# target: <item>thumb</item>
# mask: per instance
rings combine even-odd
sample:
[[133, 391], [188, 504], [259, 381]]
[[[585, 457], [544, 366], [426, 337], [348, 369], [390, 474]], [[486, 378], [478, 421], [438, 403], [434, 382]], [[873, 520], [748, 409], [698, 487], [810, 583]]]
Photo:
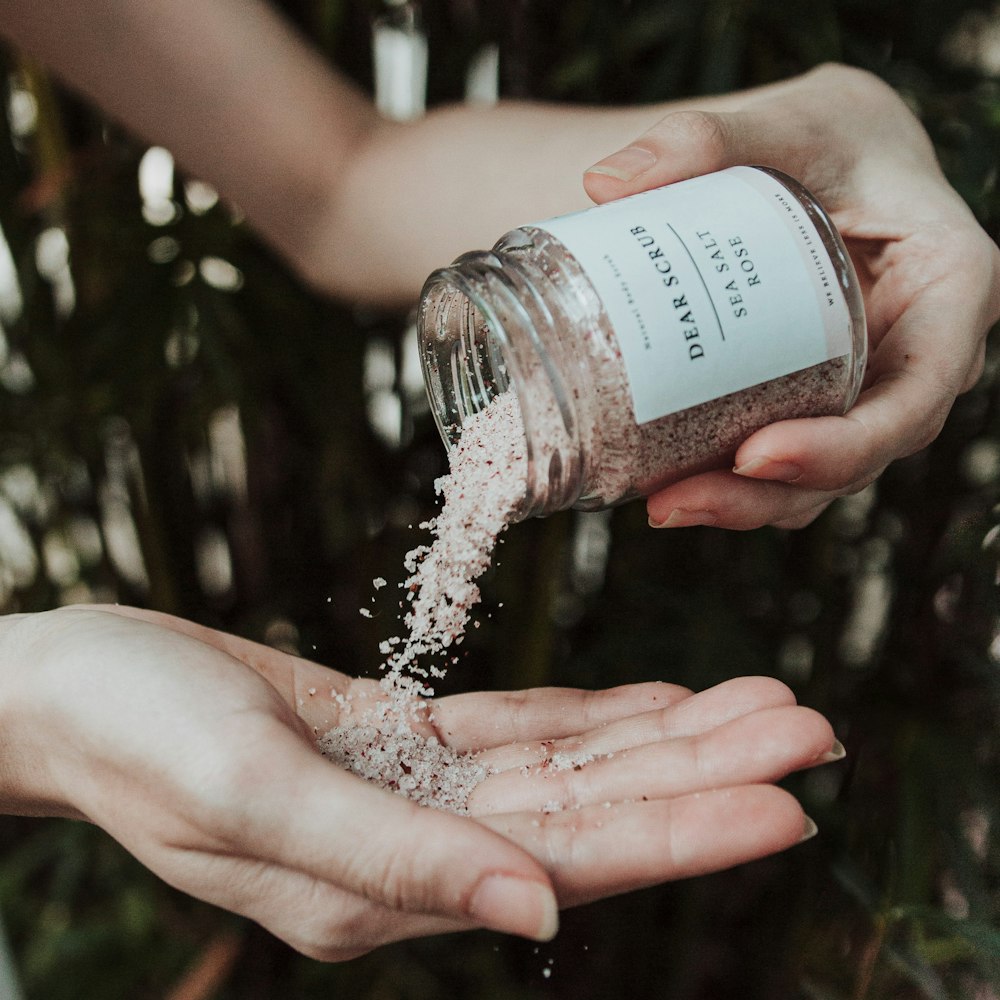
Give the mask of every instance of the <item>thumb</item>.
[[394, 910], [444, 916], [539, 940], [551, 939], [559, 924], [556, 898], [546, 870], [525, 850], [469, 818], [418, 805], [375, 787], [323, 759], [281, 726], [267, 735], [268, 756], [243, 778], [253, 791], [241, 811], [237, 838], [246, 856], [255, 856], [333, 884]]
[[808, 131], [788, 115], [770, 115], [745, 111], [723, 112], [700, 110], [686, 110], [670, 113], [629, 144], [589, 168], [584, 174], [584, 187], [593, 201], [600, 203], [737, 165], [759, 165], [776, 167], [800, 178], [809, 164]]

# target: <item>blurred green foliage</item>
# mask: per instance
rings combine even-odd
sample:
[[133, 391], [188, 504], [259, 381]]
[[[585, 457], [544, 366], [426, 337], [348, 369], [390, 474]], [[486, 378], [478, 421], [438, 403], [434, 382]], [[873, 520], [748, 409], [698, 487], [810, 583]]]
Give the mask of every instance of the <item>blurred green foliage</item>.
[[[820, 826], [820, 837], [775, 859], [571, 911], [554, 943], [539, 947], [485, 933], [402, 944], [340, 967], [306, 961], [258, 929], [172, 892], [98, 831], [74, 822], [1, 820], [0, 904], [29, 999], [164, 997], [206, 950], [236, 934], [237, 961], [215, 995], [221, 1000], [348, 997], [354, 1000], [601, 998], [868, 1000], [1000, 996], [1000, 650], [997, 579], [1000, 550], [1000, 420], [995, 356], [978, 388], [960, 399], [940, 439], [928, 450], [894, 466], [864, 496], [843, 500], [807, 531], [734, 534], [698, 529], [649, 537], [641, 504], [598, 516], [564, 515], [515, 527], [486, 586], [488, 604], [504, 603], [446, 682], [451, 689], [548, 683], [594, 686], [661, 677], [700, 688], [741, 673], [776, 674], [794, 687], [801, 701], [830, 716], [850, 753], [845, 762], [788, 782]], [[8, 612], [97, 597], [148, 605], [288, 647], [347, 671], [374, 670], [379, 629], [356, 615], [375, 575], [393, 576], [413, 538], [406, 526], [429, 512], [444, 453], [426, 414], [399, 378], [405, 317], [364, 314], [310, 297], [223, 205], [197, 201], [177, 179], [169, 219], [145, 219], [135, 178], [144, 149], [8, 50], [3, 95], [11, 109], [34, 101], [36, 124], [27, 132], [12, 110], [0, 134], [0, 221], [18, 271], [22, 307], [0, 300], [0, 521], [16, 528], [0, 562], [0, 605]], [[901, 90], [927, 123], [950, 178], [996, 237], [1000, 91], [995, 80], [943, 56], [945, 40], [990, 12], [991, 4], [934, 0], [819, 0], [805, 5], [746, 0], [566, 0], [559, 4], [455, 0], [422, 9], [430, 44], [430, 102], [460, 99], [466, 64], [484, 40], [500, 44], [503, 94], [569, 101], [649, 101], [763, 83], [835, 58], [874, 70]], [[377, 3], [285, 0], [284, 9], [337, 65], [370, 86], [368, 38]], [[400, 441], [388, 441], [367, 418], [376, 389], [401, 400]], [[224, 472], [233, 455], [245, 459], [245, 490]], [[391, 373], [373, 389], [375, 360]]]

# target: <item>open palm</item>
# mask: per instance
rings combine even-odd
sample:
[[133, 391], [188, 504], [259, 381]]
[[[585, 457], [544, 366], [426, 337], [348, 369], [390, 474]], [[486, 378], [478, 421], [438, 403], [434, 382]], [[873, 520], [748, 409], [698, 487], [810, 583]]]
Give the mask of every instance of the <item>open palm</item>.
[[479, 751], [491, 774], [471, 794], [468, 817], [416, 806], [331, 764], [317, 752], [316, 737], [340, 721], [338, 693], [357, 699], [377, 696], [378, 686], [257, 644], [154, 612], [112, 607], [67, 609], [9, 620], [0, 638], [13, 661], [32, 664], [7, 686], [7, 732], [13, 751], [4, 787], [10, 810], [80, 817], [98, 823], [163, 879], [191, 894], [250, 917], [306, 954], [329, 960], [347, 958], [392, 940], [481, 925], [543, 939], [556, 932], [556, 908], [733, 865], [789, 847], [814, 830], [792, 796], [770, 784], [792, 771], [843, 755], [826, 720], [798, 705], [785, 685], [763, 677], [734, 680], [698, 694], [666, 683], [638, 684], [597, 692], [550, 688], [518, 693], [474, 693], [442, 699], [432, 707], [437, 736], [457, 750]]

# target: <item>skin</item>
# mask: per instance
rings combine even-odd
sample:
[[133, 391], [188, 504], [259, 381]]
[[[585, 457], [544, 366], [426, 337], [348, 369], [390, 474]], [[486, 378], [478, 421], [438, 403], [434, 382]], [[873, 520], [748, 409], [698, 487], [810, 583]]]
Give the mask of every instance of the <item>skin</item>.
[[892, 460], [919, 451], [937, 436], [957, 395], [971, 388], [983, 370], [986, 335], [1000, 316], [1000, 252], [944, 178], [925, 132], [895, 92], [866, 72], [829, 65], [797, 79], [741, 95], [734, 110], [682, 112], [667, 115], [626, 147], [588, 170], [585, 181], [589, 194], [600, 202], [729, 166], [748, 163], [776, 166], [802, 181], [820, 200], [843, 235], [863, 288], [871, 352], [863, 393], [847, 416], [779, 422], [759, 431], [740, 446], [733, 469], [696, 476], [661, 491], [647, 501], [651, 525], [673, 527], [704, 523], [744, 530], [767, 524], [798, 528], [810, 522], [837, 496], [857, 492], [873, 481]]
[[924, 130], [897, 94], [871, 74], [834, 64], [757, 90], [689, 101], [630, 108], [577, 108], [507, 101], [494, 108], [459, 106], [438, 108], [414, 123], [381, 120], [368, 98], [328, 66], [261, 0], [174, 0], [169, 5], [140, 0], [0, 0], [0, 28], [141, 136], [167, 146], [184, 166], [237, 202], [260, 233], [318, 292], [386, 306], [411, 306], [428, 272], [468, 249], [490, 246], [500, 234], [518, 225], [619, 197], [736, 164], [757, 163], [778, 167], [803, 182], [818, 197], [844, 235], [863, 286], [872, 351], [866, 391], [847, 417], [789, 421], [763, 429], [740, 447], [734, 470], [693, 477], [649, 498], [653, 526], [707, 524], [743, 530], [769, 524], [798, 528], [810, 522], [834, 497], [861, 490], [895, 459], [913, 453], [935, 438], [957, 395], [971, 387], [982, 370], [985, 335], [1000, 316], [1000, 253], [944, 178]]
[[[790, 847], [815, 831], [792, 796], [772, 785], [791, 772], [843, 756], [828, 723], [772, 678], [742, 678], [696, 694], [674, 685], [650, 682], [595, 692], [552, 688], [453, 696], [434, 704], [428, 728], [456, 750], [481, 750], [493, 773], [474, 790], [467, 818], [415, 806], [334, 766], [318, 754], [314, 737], [338, 723], [336, 692], [360, 700], [377, 696], [377, 686], [260, 645], [155, 612], [112, 606], [64, 608], [50, 613], [7, 617], [0, 628], [2, 663], [0, 802], [7, 812], [71, 817], [97, 823], [169, 884], [257, 921], [307, 956], [338, 961], [401, 938], [483, 926], [545, 940], [557, 931], [556, 909], [668, 880], [718, 870]], [[538, 765], [555, 751], [596, 755], [580, 770], [557, 771]], [[554, 799], [565, 809], [545, 815], [541, 807]]]
[[[432, 723], [453, 746], [482, 749], [499, 768], [473, 795], [473, 818], [424, 811], [341, 772], [316, 754], [312, 731], [336, 722], [335, 702], [302, 694], [359, 684], [316, 665], [166, 616], [117, 608], [64, 610], [0, 620], [0, 804], [10, 813], [66, 816], [98, 823], [170, 884], [254, 919], [309, 956], [339, 960], [399, 938], [479, 925], [542, 939], [556, 932], [556, 907], [729, 866], [789, 847], [813, 830], [792, 798], [771, 783], [793, 770], [841, 755], [828, 724], [773, 680], [743, 679], [695, 695], [668, 685], [637, 685], [606, 692], [542, 691], [464, 695], [435, 705]], [[0, 0], [0, 29], [142, 138], [168, 147], [185, 169], [216, 186], [309, 284], [326, 295], [389, 306], [412, 304], [428, 271], [518, 225], [661, 184], [736, 163], [769, 163], [797, 176], [821, 198], [846, 236], [864, 285], [874, 348], [867, 390], [850, 416], [774, 424], [742, 445], [735, 470], [696, 477], [649, 498], [653, 524], [712, 523], [731, 528], [805, 524], [832, 498], [867, 484], [888, 463], [934, 437], [958, 392], [970, 386], [981, 368], [984, 333], [999, 314], [997, 251], [941, 176], [925, 134], [899, 99], [873, 77], [837, 66], [748, 93], [642, 108], [575, 108], [508, 102], [494, 108], [443, 107], [408, 125], [380, 120], [367, 97], [338, 75], [260, 0]], [[526, 745], [560, 739], [613, 756], [557, 778], [519, 769], [544, 751]], [[545, 816], [537, 810], [554, 792], [572, 808]]]

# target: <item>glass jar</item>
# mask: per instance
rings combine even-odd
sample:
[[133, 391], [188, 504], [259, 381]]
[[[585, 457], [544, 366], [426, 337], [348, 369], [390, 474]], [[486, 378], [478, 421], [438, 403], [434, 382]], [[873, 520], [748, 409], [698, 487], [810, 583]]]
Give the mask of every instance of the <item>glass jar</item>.
[[447, 446], [459, 440], [464, 422], [503, 392], [515, 393], [524, 429], [528, 462], [526, 496], [517, 516], [544, 515], [563, 508], [600, 509], [648, 494], [689, 475], [730, 465], [739, 445], [762, 426], [785, 419], [845, 413], [857, 398], [866, 363], [866, 325], [858, 281], [843, 242], [823, 208], [798, 182], [771, 168], [736, 167], [511, 231], [490, 250], [468, 253], [429, 276], [422, 293], [418, 321], [423, 373], [436, 423]]

